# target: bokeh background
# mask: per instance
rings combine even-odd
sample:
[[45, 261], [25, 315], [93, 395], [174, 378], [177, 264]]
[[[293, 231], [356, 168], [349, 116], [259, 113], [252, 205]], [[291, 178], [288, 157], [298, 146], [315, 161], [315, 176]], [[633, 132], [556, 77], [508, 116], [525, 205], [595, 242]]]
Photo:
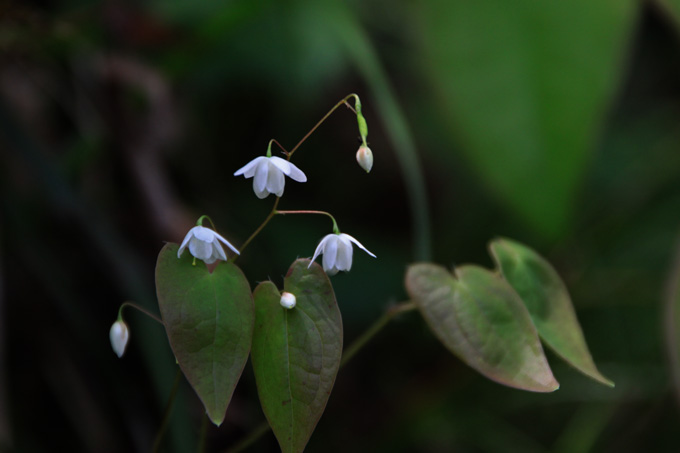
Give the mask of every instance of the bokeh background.
[[[357, 252], [352, 272], [333, 278], [348, 344], [392, 304], [404, 300], [403, 277], [407, 264], [428, 259], [447, 266], [469, 262], [492, 266], [485, 244], [495, 236], [507, 236], [528, 244], [554, 263], [569, 288], [592, 353], [602, 372], [617, 383], [615, 390], [590, 381], [547, 352], [561, 389], [551, 394], [532, 394], [500, 386], [474, 373], [438, 343], [416, 311], [400, 316], [339, 373], [329, 404], [306, 450], [312, 452], [680, 452], [678, 317], [674, 264], [680, 220], [680, 1], [384, 0], [174, 0], [170, 1], [4, 0], [0, 2], [0, 451], [150, 451], [177, 368], [161, 326], [134, 310], [125, 311], [132, 335], [126, 355], [119, 360], [110, 349], [108, 331], [122, 302], [130, 299], [156, 313], [153, 266], [164, 241], [179, 241], [202, 213], [211, 215], [220, 232], [239, 246], [260, 223], [274, 202], [255, 198], [249, 180], [232, 177], [234, 171], [263, 152], [272, 137], [290, 149], [339, 100], [353, 91], [362, 97], [375, 169], [367, 176], [353, 160], [359, 143], [355, 117], [343, 106], [302, 145], [294, 160], [310, 178], [305, 185], [288, 180], [280, 209], [326, 209], [335, 215], [342, 230], [360, 239], [379, 259]], [[279, 285], [292, 260], [311, 255], [319, 239], [331, 230], [326, 217], [276, 217], [238, 262], [253, 284], [270, 278]], [[264, 420], [248, 364], [221, 428], [208, 427], [206, 451], [225, 451]], [[163, 451], [196, 451], [202, 418], [200, 402], [183, 381]], [[267, 433], [249, 451], [277, 451], [276, 439]]]

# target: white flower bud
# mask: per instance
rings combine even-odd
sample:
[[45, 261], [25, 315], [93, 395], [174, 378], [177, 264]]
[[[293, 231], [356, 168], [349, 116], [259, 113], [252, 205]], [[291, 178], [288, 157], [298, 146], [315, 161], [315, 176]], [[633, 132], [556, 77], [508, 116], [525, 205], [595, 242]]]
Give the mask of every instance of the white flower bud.
[[368, 173], [372, 169], [373, 163], [373, 155], [370, 149], [366, 146], [361, 146], [357, 152], [356, 157], [357, 161], [362, 168]]
[[285, 308], [290, 309], [294, 308], [296, 304], [296, 297], [294, 294], [287, 292], [283, 292], [281, 296], [280, 304]]
[[129, 331], [127, 326], [125, 322], [121, 320], [117, 320], [112, 326], [110, 330], [110, 339], [112, 347], [114, 351], [120, 359], [122, 357], [125, 351], [129, 338]]

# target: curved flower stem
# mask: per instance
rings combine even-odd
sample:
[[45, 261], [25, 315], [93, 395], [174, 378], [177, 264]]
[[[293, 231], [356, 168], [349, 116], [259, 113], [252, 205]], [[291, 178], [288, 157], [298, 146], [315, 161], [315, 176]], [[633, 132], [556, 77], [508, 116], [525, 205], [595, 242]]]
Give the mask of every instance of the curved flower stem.
[[293, 154], [320, 125], [339, 107], [344, 104], [349, 108], [356, 114], [356, 110], [351, 107], [347, 101], [350, 98], [354, 97], [356, 102], [358, 102], [358, 95], [353, 93], [348, 95], [340, 101], [326, 113], [308, 133], [302, 138], [288, 154], [288, 160], [290, 160]]
[[181, 370], [178, 366], [170, 395], [164, 412], [162, 421], [156, 436], [152, 450], [153, 453], [160, 451], [161, 444], [170, 419], [173, 404], [177, 394], [182, 374]]
[[270, 152], [271, 146], [272, 143], [276, 144], [283, 152], [287, 157], [290, 153], [275, 139], [271, 139], [268, 145], [268, 153]]
[[279, 214], [283, 215], [290, 214], [314, 214], [325, 215], [331, 218], [333, 225], [333, 230], [335, 234], [339, 234], [340, 231], [337, 225], [335, 218], [329, 213], [324, 211], [310, 210], [278, 210], [273, 214]]
[[197, 222], [197, 226], [202, 226], [202, 223], [204, 219], [207, 219], [210, 223], [212, 226], [213, 230], [217, 231], [217, 230], [214, 223], [211, 218], [207, 215], [202, 215], [198, 220]]
[[123, 310], [127, 305], [134, 308], [145, 314], [162, 325], [164, 324], [161, 318], [131, 301], [127, 301], [122, 303], [119, 309], [118, 319], [122, 319], [122, 314]]
[[[341, 369], [378, 333], [393, 319], [398, 315], [405, 312], [413, 310], [417, 307], [413, 301], [407, 301], [391, 307], [346, 349], [343, 353], [339, 368]], [[225, 453], [239, 453], [251, 445], [271, 429], [271, 428], [266, 420], [253, 429], [248, 435], [234, 446], [226, 450]]]

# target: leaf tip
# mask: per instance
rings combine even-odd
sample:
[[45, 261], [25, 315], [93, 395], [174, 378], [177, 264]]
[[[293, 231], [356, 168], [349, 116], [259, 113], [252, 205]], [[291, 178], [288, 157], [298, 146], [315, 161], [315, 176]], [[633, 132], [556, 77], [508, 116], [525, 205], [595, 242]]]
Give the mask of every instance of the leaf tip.
[[217, 427], [220, 427], [224, 420], [224, 415], [216, 417], [215, 417], [211, 414], [208, 412], [206, 412], [206, 414], [209, 418], [212, 423]]

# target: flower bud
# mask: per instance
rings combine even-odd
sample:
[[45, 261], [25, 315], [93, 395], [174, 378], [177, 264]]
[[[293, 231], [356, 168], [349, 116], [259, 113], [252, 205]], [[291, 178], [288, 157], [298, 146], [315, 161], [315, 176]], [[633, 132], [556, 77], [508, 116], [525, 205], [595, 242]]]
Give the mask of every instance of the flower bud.
[[368, 173], [372, 169], [373, 163], [373, 155], [370, 149], [366, 146], [362, 145], [356, 153], [356, 157], [357, 161], [362, 168]]
[[117, 356], [120, 358], [122, 357], [125, 351], [129, 338], [129, 331], [127, 326], [125, 322], [120, 319], [111, 326], [110, 332], [110, 339], [112, 347]]
[[296, 304], [296, 297], [294, 294], [287, 292], [283, 292], [281, 296], [280, 304], [285, 308], [290, 309], [294, 308]]

